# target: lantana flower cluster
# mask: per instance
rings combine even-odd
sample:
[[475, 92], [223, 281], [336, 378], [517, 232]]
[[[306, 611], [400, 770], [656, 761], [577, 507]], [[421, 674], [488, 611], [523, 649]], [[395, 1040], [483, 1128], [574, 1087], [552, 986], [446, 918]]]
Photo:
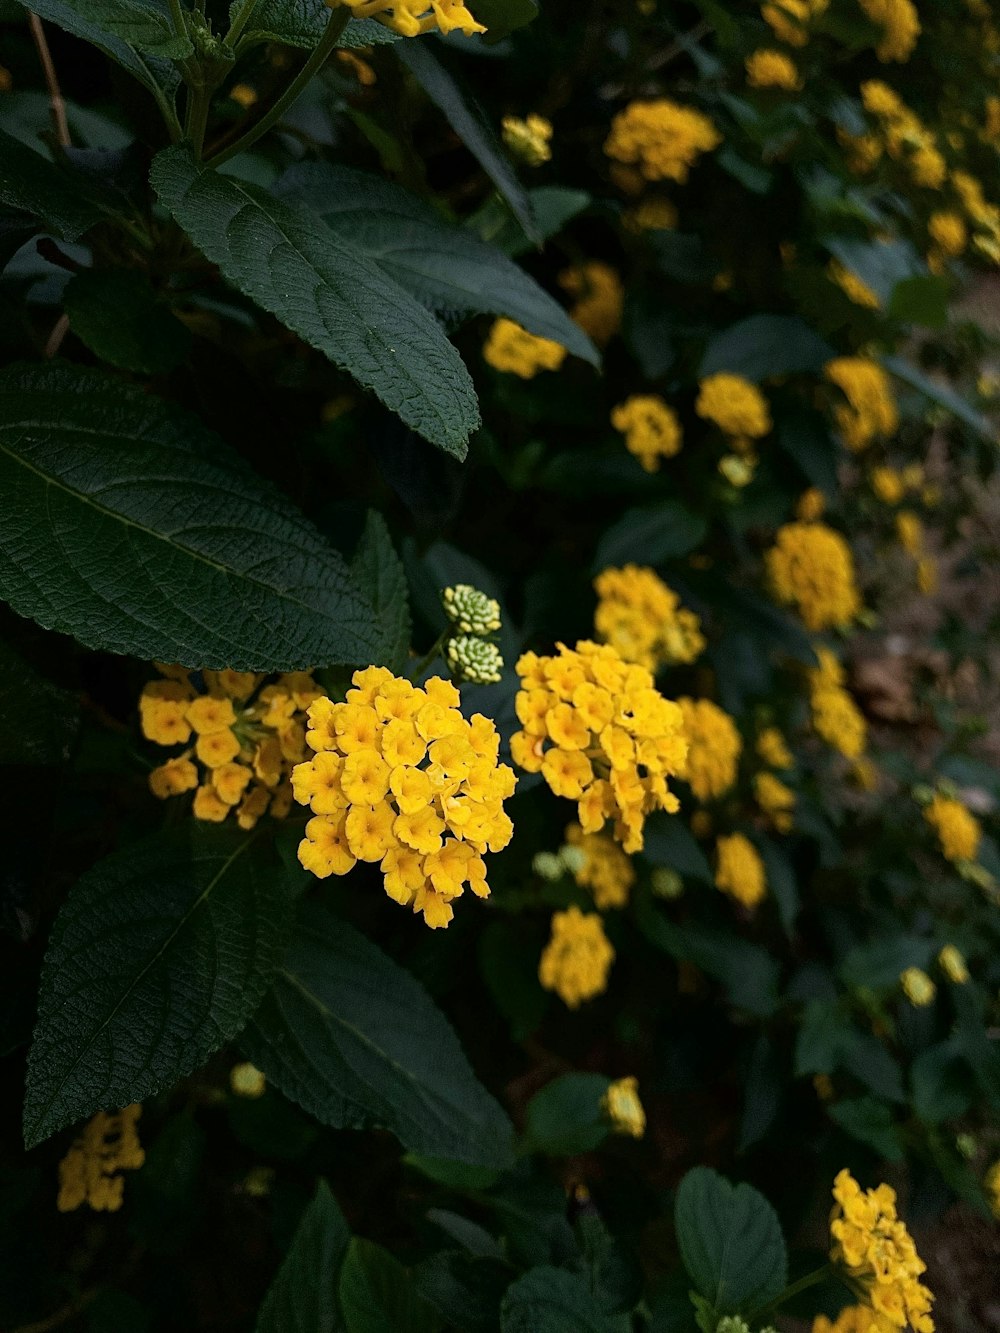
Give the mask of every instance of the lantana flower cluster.
[[742, 833], [736, 832], [717, 838], [715, 882], [718, 888], [743, 906], [751, 910], [759, 904], [766, 895], [766, 875], [762, 859], [754, 844]]
[[876, 362], [864, 357], [839, 357], [829, 362], [824, 369], [824, 376], [840, 389], [847, 401], [834, 406], [834, 414], [846, 447], [856, 452], [866, 448], [875, 438], [892, 438], [898, 427], [898, 412], [890, 378]]
[[813, 727], [819, 736], [846, 758], [856, 761], [862, 757], [867, 743], [867, 722], [846, 687], [846, 674], [842, 665], [831, 650], [822, 647], [817, 650], [818, 665], [808, 671], [810, 703]]
[[702, 803], [723, 795], [735, 783], [742, 746], [742, 739], [733, 719], [712, 700], [683, 697], [677, 701], [683, 715], [684, 731], [689, 747], [683, 775], [696, 799]]
[[698, 615], [680, 606], [678, 597], [651, 568], [630, 564], [620, 568], [604, 569], [593, 582], [599, 599], [594, 620], [596, 637], [615, 648], [624, 661], [639, 664], [654, 673], [664, 665], [693, 662], [706, 647]]
[[403, 37], [413, 37], [436, 29], [445, 35], [456, 30], [467, 36], [488, 31], [459, 0], [325, 0], [332, 9], [344, 3], [350, 8], [352, 18], [376, 20]]
[[776, 535], [775, 545], [766, 553], [766, 568], [772, 588], [779, 601], [794, 606], [807, 628], [813, 631], [847, 627], [859, 613], [861, 606], [850, 547], [840, 533], [819, 522], [796, 522], [781, 526]]
[[490, 366], [501, 372], [512, 373], [524, 379], [531, 379], [541, 370], [555, 371], [560, 368], [567, 354], [566, 348], [554, 340], [532, 334], [510, 318], [502, 317], [495, 320], [483, 348], [483, 357]]
[[59, 1164], [59, 1188], [57, 1207], [60, 1212], [72, 1211], [85, 1204], [95, 1211], [117, 1211], [123, 1203], [124, 1181], [121, 1171], [140, 1169], [146, 1157], [138, 1136], [137, 1125], [142, 1109], [141, 1104], [134, 1103], [117, 1112], [97, 1112], [85, 1125]]
[[589, 260], [563, 271], [558, 278], [559, 285], [574, 299], [569, 312], [571, 318], [597, 344], [603, 346], [619, 331], [623, 315], [625, 294], [620, 277], [612, 266], [600, 260]]
[[942, 853], [946, 859], [956, 864], [975, 861], [978, 855], [982, 832], [979, 822], [960, 800], [937, 792], [925, 808], [923, 814], [926, 821], [936, 832]]
[[539, 966], [539, 980], [544, 989], [556, 992], [569, 1008], [573, 1009], [606, 990], [609, 972], [616, 953], [605, 933], [601, 916], [596, 913], [584, 913], [575, 905], [553, 915], [551, 925], [551, 937], [542, 954]]
[[382, 667], [356, 671], [344, 703], [321, 697], [310, 706], [306, 739], [316, 758], [298, 765], [291, 776], [296, 800], [313, 810], [297, 855], [304, 867], [319, 877], [347, 874], [359, 860], [380, 864], [387, 896], [417, 912], [431, 928], [445, 927], [453, 918], [452, 902], [468, 887], [481, 899], [489, 895], [483, 854], [506, 847], [513, 829], [502, 802], [513, 793], [516, 777], [509, 766], [498, 763], [499, 737], [493, 721], [477, 713], [468, 721], [459, 710], [460, 694], [451, 683], [433, 676], [420, 688]]
[[613, 409], [610, 420], [613, 427], [624, 435], [626, 447], [638, 460], [647, 472], [657, 471], [663, 459], [675, 456], [682, 447], [682, 430], [675, 412], [658, 395], [632, 395]]
[[567, 827], [565, 835], [567, 844], [579, 853], [579, 862], [573, 872], [577, 885], [588, 889], [592, 893], [595, 905], [600, 910], [621, 908], [627, 905], [636, 876], [631, 859], [612, 838], [602, 833], [585, 834], [578, 824], [572, 824]]
[[710, 119], [695, 109], [663, 98], [632, 102], [614, 117], [603, 149], [610, 158], [637, 169], [645, 180], [671, 179], [683, 184], [699, 156], [716, 148], [721, 142], [721, 137]]

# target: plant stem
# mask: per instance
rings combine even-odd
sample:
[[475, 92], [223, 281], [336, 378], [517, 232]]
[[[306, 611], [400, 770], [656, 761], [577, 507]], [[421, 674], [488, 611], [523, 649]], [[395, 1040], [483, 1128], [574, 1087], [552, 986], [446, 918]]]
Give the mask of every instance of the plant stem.
[[58, 142], [63, 149], [71, 146], [71, 140], [63, 97], [42, 22], [36, 14], [29, 11], [29, 25], [43, 71], [49, 95], [51, 112]]
[[224, 39], [226, 45], [235, 47], [236, 43], [242, 34], [259, 0], [243, 0]]
[[217, 166], [237, 154], [246, 150], [276, 124], [299, 96], [330, 55], [350, 18], [350, 11], [345, 5], [333, 10], [321, 40], [297, 75], [265, 115], [259, 120], [242, 136], [227, 148], [208, 159], [208, 165]]
[[195, 156], [200, 159], [202, 155], [211, 102], [212, 90], [204, 86], [196, 86], [188, 90], [189, 101], [185, 132], [194, 149]]
[[748, 1317], [748, 1322], [755, 1324], [762, 1318], [778, 1308], [799, 1293], [819, 1283], [828, 1277], [835, 1271], [832, 1264], [828, 1263], [805, 1275], [789, 1285], [776, 1297], [765, 1305], [752, 1312]]
[[414, 679], [418, 679], [423, 672], [440, 654], [451, 633], [452, 629], [448, 628], [441, 633], [428, 652], [414, 665], [410, 667], [409, 672]]
[[184, 18], [180, 0], [169, 0], [169, 7], [171, 19], [176, 35], [183, 38], [187, 38], [188, 32]]

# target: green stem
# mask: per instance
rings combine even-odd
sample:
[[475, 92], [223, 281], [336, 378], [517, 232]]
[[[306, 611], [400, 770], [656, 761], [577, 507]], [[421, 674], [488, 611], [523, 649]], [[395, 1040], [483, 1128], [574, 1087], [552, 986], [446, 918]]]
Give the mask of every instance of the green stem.
[[229, 30], [224, 39], [225, 43], [229, 46], [235, 47], [256, 7], [258, 0], [243, 0], [233, 19]]
[[178, 36], [184, 38], [188, 37], [188, 32], [184, 17], [182, 8], [179, 0], [169, 0], [169, 7], [172, 23], [175, 31]]
[[415, 666], [410, 668], [410, 673], [414, 679], [418, 679], [423, 672], [440, 654], [451, 634], [452, 629], [448, 628], [441, 633], [426, 655], [417, 662]]
[[836, 1271], [831, 1263], [827, 1263], [790, 1284], [776, 1297], [765, 1305], [752, 1312], [747, 1318], [747, 1323], [756, 1324], [765, 1316], [776, 1310], [793, 1297], [826, 1279]]
[[189, 88], [189, 98], [187, 119], [185, 129], [187, 138], [191, 141], [196, 157], [200, 159], [202, 155], [211, 102], [212, 90], [204, 86]]
[[296, 100], [333, 51], [351, 16], [349, 8], [345, 5], [333, 10], [322, 38], [303, 67], [266, 114], [249, 129], [243, 136], [208, 160], [208, 165], [217, 166], [247, 149], [274, 126]]

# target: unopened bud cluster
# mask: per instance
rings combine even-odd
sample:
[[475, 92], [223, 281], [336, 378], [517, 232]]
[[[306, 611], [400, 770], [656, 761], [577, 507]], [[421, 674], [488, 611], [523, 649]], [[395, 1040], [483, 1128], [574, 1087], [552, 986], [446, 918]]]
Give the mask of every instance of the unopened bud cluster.
[[491, 638], [501, 627], [500, 607], [498, 602], [470, 584], [459, 584], [443, 589], [442, 604], [453, 628], [445, 646], [446, 659], [452, 675], [458, 679], [480, 684], [496, 683], [501, 679], [504, 662], [501, 653]]

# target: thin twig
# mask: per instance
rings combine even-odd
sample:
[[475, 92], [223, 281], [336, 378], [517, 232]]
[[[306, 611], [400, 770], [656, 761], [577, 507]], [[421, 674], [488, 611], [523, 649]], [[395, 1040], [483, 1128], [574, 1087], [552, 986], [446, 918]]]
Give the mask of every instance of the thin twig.
[[69, 317], [64, 313], [59, 318], [53, 328], [45, 345], [44, 352], [45, 359], [52, 359], [58, 352], [64, 338], [69, 329]]
[[41, 19], [34, 13], [29, 11], [29, 25], [42, 67], [50, 99], [51, 112], [57, 139], [61, 147], [66, 148], [71, 147], [71, 140], [66, 113], [65, 104]]

